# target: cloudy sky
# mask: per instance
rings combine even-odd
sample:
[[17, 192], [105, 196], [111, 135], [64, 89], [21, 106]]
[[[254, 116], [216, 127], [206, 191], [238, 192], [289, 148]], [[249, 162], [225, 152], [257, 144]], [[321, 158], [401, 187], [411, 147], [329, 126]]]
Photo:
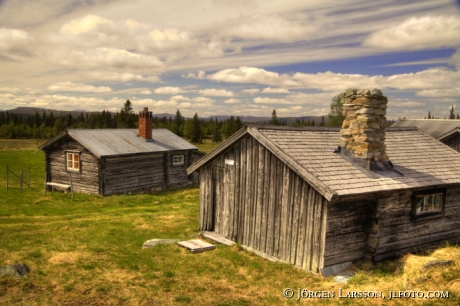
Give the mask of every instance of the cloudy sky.
[[389, 99], [388, 118], [423, 118], [429, 112], [444, 119], [452, 105], [460, 106], [460, 1], [442, 0], [393, 0], [379, 1], [357, 0], [332, 1], [324, 0], [263, 0], [58, 0], [0, 0], [0, 109], [6, 110], [24, 106], [69, 110], [119, 110], [127, 99], [131, 100], [136, 111], [147, 105], [155, 113], [174, 113], [178, 108], [184, 116], [236, 115], [269, 116], [274, 107], [279, 116], [327, 115], [333, 96], [351, 87], [380, 88]]

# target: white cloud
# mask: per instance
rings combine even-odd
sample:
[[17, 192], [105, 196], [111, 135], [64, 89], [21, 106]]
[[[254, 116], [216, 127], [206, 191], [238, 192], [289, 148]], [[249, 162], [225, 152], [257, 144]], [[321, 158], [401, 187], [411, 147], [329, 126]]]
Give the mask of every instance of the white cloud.
[[241, 102], [241, 100], [239, 99], [234, 98], [230, 98], [230, 99], [224, 101], [225, 104], [236, 104]]
[[331, 91], [339, 93], [349, 88], [355, 87], [366, 88], [377, 88], [381, 87], [383, 78], [382, 76], [372, 76], [357, 74], [348, 74], [336, 73], [329, 71], [322, 73], [311, 74], [301, 73], [295, 73], [292, 75], [292, 79], [301, 83], [304, 87], [318, 89], [326, 91]]
[[160, 61], [157, 57], [130, 52], [125, 50], [106, 48], [98, 48], [93, 50], [89, 50], [84, 52], [80, 51], [72, 51], [56, 50], [53, 54], [53, 59], [63, 64], [68, 65], [84, 66], [101, 68], [101, 66], [116, 69], [149, 70], [162, 71], [164, 68], [164, 63]]
[[13, 100], [17, 97], [15, 95], [11, 94], [0, 94], [0, 101], [5, 100]]
[[138, 74], [129, 73], [123, 72], [125, 73], [107, 72], [93, 72], [88, 75], [92, 78], [94, 78], [100, 80], [106, 80], [123, 82], [138, 81], [142, 81], [147, 82], [156, 83], [160, 81], [160, 79], [157, 75], [145, 76]]
[[267, 40], [283, 42], [291, 42], [304, 40], [308, 40], [311, 35], [316, 29], [312, 22], [308, 23], [304, 21], [294, 20], [289, 20], [280, 16], [270, 15], [262, 15], [259, 14], [250, 16], [241, 15], [239, 18], [230, 20], [225, 23], [221, 34], [234, 38], [248, 40]]
[[252, 88], [254, 89], [245, 89], [241, 91], [241, 93], [245, 93], [253, 95], [253, 94], [261, 92], [260, 91], [260, 90], [256, 88]]
[[426, 97], [439, 98], [444, 98], [449, 97], [456, 98], [460, 97], [460, 87], [454, 87], [456, 88], [438, 89], [427, 89], [420, 91], [415, 94], [418, 96]]
[[412, 50], [428, 48], [430, 49], [451, 46], [459, 46], [460, 18], [458, 15], [444, 16], [430, 16], [414, 17], [407, 19], [401, 23], [392, 27], [382, 29], [369, 35], [363, 42], [363, 46], [375, 47], [381, 49], [399, 49]]
[[399, 99], [389, 99], [388, 107], [391, 108], [398, 108], [402, 109], [409, 108], [422, 108], [426, 107], [427, 103], [423, 102], [412, 101]]
[[154, 92], [158, 94], [164, 94], [175, 95], [184, 92], [180, 87], [161, 87], [154, 89]]
[[152, 91], [148, 89], [145, 89], [140, 88], [133, 90], [129, 90], [130, 95], [131, 94], [135, 94], [148, 95], [152, 94]]
[[221, 70], [213, 74], [209, 75], [197, 75], [198, 78], [206, 78], [211, 80], [220, 82], [239, 83], [246, 83], [259, 84], [281, 86], [291, 87], [294, 86], [300, 86], [301, 83], [292, 80], [289, 75], [285, 74], [281, 75], [275, 72], [267, 71], [261, 68], [249, 67], [244, 66], [237, 69], [227, 69]]
[[189, 101], [190, 99], [190, 98], [180, 95], [174, 95], [176, 96], [172, 96], [170, 99], [170, 100], [181, 101]]
[[104, 93], [111, 92], [112, 90], [110, 87], [104, 86], [95, 87], [95, 86], [83, 84], [68, 82], [59, 82], [61, 83], [56, 83], [49, 86], [48, 90], [52, 91], [67, 92], [83, 92]]
[[261, 97], [257, 97], [253, 99], [254, 103], [261, 104], [291, 104], [294, 102], [291, 102], [286, 99], [274, 98]]
[[[149, 107], [150, 111], [154, 111], [155, 106], [156, 107], [160, 108], [156, 112], [167, 112], [167, 111], [171, 112], [173, 108], [177, 106], [177, 102], [173, 100], [163, 100], [143, 99], [139, 99], [135, 100], [136, 105]], [[170, 109], [164, 109], [168, 107], [170, 107]]]
[[456, 51], [452, 56], [449, 62], [450, 63], [454, 65], [457, 69], [458, 70], [460, 70], [460, 48], [456, 50]]
[[9, 93], [19, 93], [24, 91], [23, 89], [12, 87], [2, 87], [1, 89], [0, 87], [0, 92]]
[[63, 95], [58, 94], [52, 95], [45, 94], [45, 95], [38, 94], [36, 95], [17, 95], [12, 100], [4, 102], [1, 96], [0, 99], [0, 108], [8, 108], [8, 109], [20, 106], [33, 107], [40, 107], [63, 110], [84, 109], [88, 111], [96, 110], [104, 110], [119, 111], [120, 108], [127, 99], [120, 99], [116, 97], [108, 99], [109, 100], [93, 97], [86, 97]]
[[[249, 67], [241, 67], [238, 69], [225, 69], [212, 74], [201, 76], [203, 78], [218, 82], [260, 84], [281, 87], [293, 87], [309, 89], [315, 89], [328, 92], [339, 93], [347, 89], [356, 87], [372, 89], [376, 88], [384, 89], [393, 88], [402, 90], [435, 89], [454, 88], [460, 83], [460, 72], [442, 67], [437, 67], [413, 73], [399, 74], [388, 76], [376, 75], [372, 76], [360, 74], [349, 74], [335, 73], [330, 71], [311, 74], [306, 73], [280, 74], [259, 68]], [[256, 90], [249, 89], [241, 92], [250, 93], [256, 93]]]
[[111, 21], [92, 14], [89, 14], [82, 18], [73, 20], [63, 25], [60, 30], [61, 34], [73, 35], [77, 35], [97, 30], [102, 25], [109, 25], [113, 23]]
[[228, 91], [223, 89], [219, 89], [211, 88], [212, 89], [207, 89], [199, 90], [199, 94], [207, 96], [216, 96], [231, 97], [234, 95], [232, 91]]
[[267, 87], [262, 90], [262, 93], [267, 93], [282, 94], [289, 93], [289, 91], [288, 89], [280, 88], [275, 88]]
[[193, 102], [196, 102], [204, 104], [208, 104], [208, 105], [213, 103], [216, 101], [214, 100], [209, 98], [203, 97], [197, 97], [192, 99]]
[[387, 87], [391, 87], [404, 90], [417, 89], [448, 89], [459, 85], [460, 79], [460, 72], [441, 67], [437, 67], [413, 73], [393, 75], [385, 78], [383, 84]]
[[184, 78], [199, 79], [204, 79], [206, 78], [206, 74], [205, 72], [200, 70], [196, 73], [190, 72], [186, 74], [184, 74], [180, 75]]
[[0, 60], [15, 61], [22, 61], [22, 57], [32, 55], [32, 50], [30, 44], [34, 39], [26, 32], [22, 30], [16, 29], [4, 28], [0, 28]]
[[177, 29], [166, 29], [162, 30], [156, 29], [152, 30], [149, 34], [152, 42], [155, 46], [161, 47], [177, 45], [184, 44], [188, 44], [192, 39], [192, 34], [186, 31], [181, 31]]

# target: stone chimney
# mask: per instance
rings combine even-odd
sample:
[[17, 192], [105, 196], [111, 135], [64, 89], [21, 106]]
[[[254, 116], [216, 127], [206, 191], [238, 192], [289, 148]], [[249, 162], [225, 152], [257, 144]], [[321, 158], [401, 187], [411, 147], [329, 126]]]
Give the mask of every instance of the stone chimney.
[[388, 169], [393, 168], [386, 153], [385, 138], [387, 100], [382, 94], [381, 90], [375, 89], [371, 91], [365, 90], [348, 90], [345, 94], [342, 110], [345, 117], [340, 134], [340, 147], [342, 152], [358, 161], [362, 164], [367, 164], [367, 168], [372, 170], [374, 164], [378, 164], [378, 168]]
[[144, 107], [143, 111], [139, 112], [139, 136], [142, 137], [147, 140], [151, 140], [152, 138], [152, 112], [148, 111], [148, 107]]

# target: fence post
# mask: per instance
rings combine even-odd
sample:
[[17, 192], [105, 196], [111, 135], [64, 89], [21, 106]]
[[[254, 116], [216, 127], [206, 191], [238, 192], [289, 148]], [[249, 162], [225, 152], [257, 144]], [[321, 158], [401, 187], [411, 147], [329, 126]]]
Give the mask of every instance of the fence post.
[[21, 168], [20, 177], [20, 191], [22, 194], [23, 186], [23, 171]]
[[9, 172], [8, 166], [6, 166], [6, 191], [8, 191], [8, 170]]
[[27, 189], [31, 188], [30, 187], [30, 167], [28, 167], [28, 184]]
[[44, 190], [44, 195], [46, 196], [47, 181], [47, 172], [45, 168], [45, 175]]
[[70, 178], [70, 187], [72, 196], [72, 200], [74, 199], [73, 186], [72, 181], [72, 177], [71, 172], [69, 172]]

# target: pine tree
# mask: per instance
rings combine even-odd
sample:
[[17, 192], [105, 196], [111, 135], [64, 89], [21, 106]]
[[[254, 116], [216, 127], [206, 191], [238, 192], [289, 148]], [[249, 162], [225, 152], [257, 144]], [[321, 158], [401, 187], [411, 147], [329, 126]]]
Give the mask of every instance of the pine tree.
[[135, 120], [136, 117], [133, 111], [132, 104], [130, 100], [129, 99], [124, 103], [123, 107], [120, 112], [118, 119], [117, 127], [120, 128], [134, 128], [136, 127]]
[[216, 117], [216, 124], [215, 122], [212, 138], [213, 143], [218, 143], [222, 141], [222, 138], [219, 129], [219, 125]]
[[449, 119], [455, 119], [454, 106], [453, 104], [450, 111]]
[[197, 114], [196, 112], [193, 118], [192, 117], [190, 136], [190, 141], [194, 143], [199, 143], [201, 138], [201, 131], [200, 122]]
[[280, 125], [280, 123], [277, 116], [276, 111], [277, 110], [273, 109], [270, 122], [268, 123], [271, 125]]
[[428, 119], [432, 119], [430, 111], [429, 110]]

